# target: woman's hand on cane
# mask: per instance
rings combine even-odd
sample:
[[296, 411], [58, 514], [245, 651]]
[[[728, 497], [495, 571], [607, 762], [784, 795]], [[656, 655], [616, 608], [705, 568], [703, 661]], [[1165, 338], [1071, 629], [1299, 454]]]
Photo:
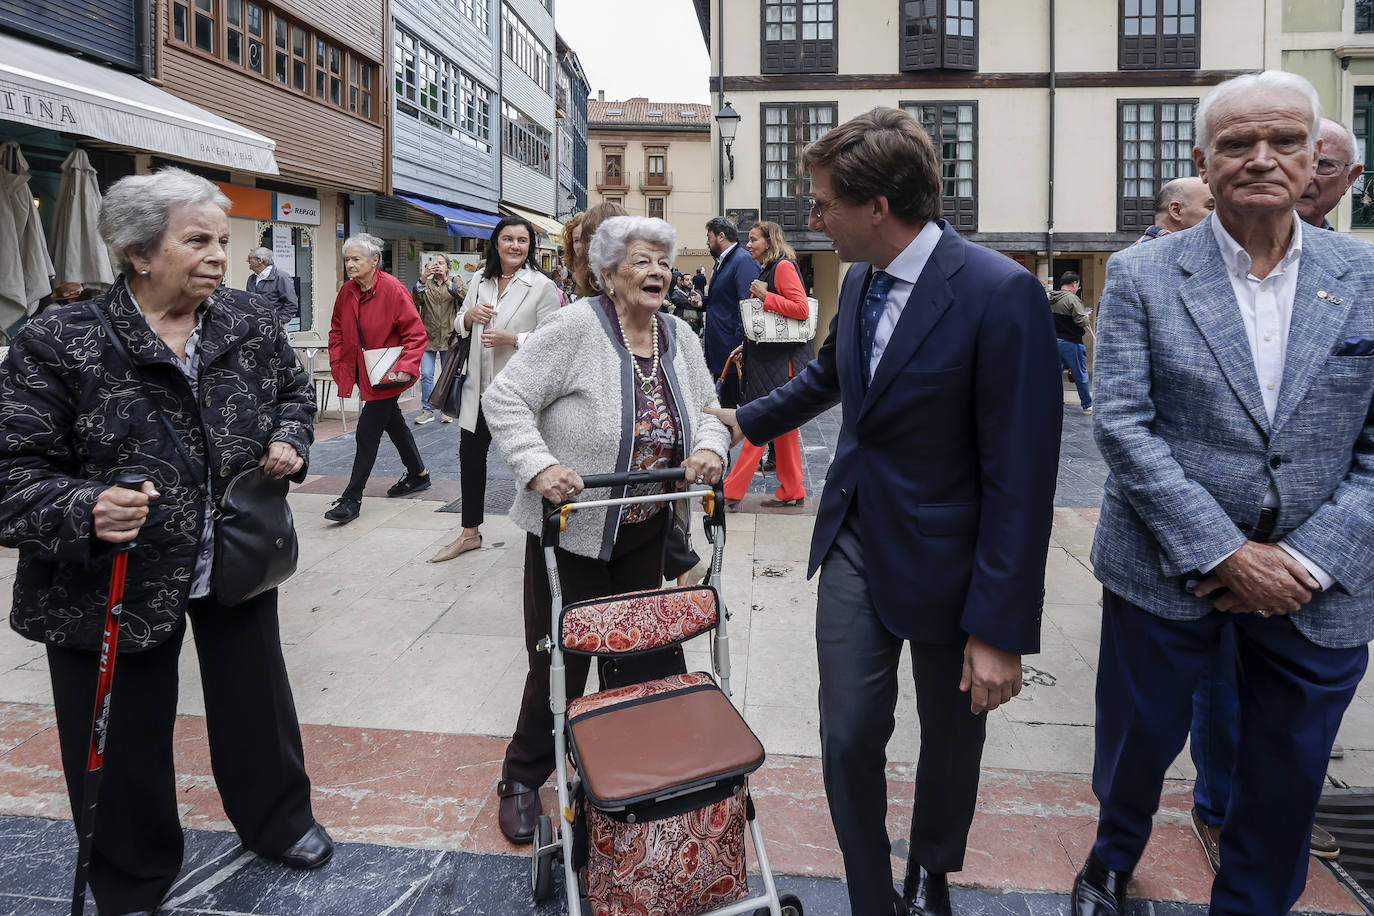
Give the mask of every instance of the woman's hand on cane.
[[161, 496], [151, 481], [144, 481], [140, 489], [129, 489], [119, 486], [108, 487], [99, 496], [92, 511], [96, 539], [115, 544], [122, 544], [134, 541], [147, 518], [149, 502]]

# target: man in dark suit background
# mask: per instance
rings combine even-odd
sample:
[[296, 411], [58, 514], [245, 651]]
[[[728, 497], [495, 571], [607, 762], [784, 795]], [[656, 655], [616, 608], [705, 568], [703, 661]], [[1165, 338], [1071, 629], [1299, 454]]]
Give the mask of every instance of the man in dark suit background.
[[272, 251], [264, 246], [250, 250], [247, 260], [251, 273], [246, 286], [247, 292], [259, 297], [275, 310], [283, 327], [299, 315], [299, 306], [293, 278], [274, 266]]
[[[1013, 261], [962, 239], [939, 215], [941, 188], [939, 159], [924, 129], [907, 113], [880, 107], [839, 127], [803, 152], [814, 196], [808, 222], [831, 239], [841, 259], [850, 262], [828, 338], [815, 359], [787, 385], [737, 411], [718, 410], [721, 419], [754, 442], [766, 442], [841, 402], [843, 423], [814, 529], [809, 575], [821, 567], [816, 624], [823, 770], [831, 814], [843, 855], [852, 910], [856, 916], [950, 914], [946, 874], [961, 869], [976, 800], [986, 715], [1021, 690], [1021, 655], [1037, 652], [1062, 415], [1057, 349], [1042, 284]], [[903, 895], [895, 896], [886, 826], [885, 746], [894, 728], [898, 665], [903, 643], [910, 643], [922, 737], [911, 840]]]
[[[743, 343], [744, 335], [739, 302], [750, 297], [749, 286], [759, 275], [759, 266], [738, 243], [738, 227], [729, 217], [717, 216], [706, 224], [707, 246], [716, 259], [705, 302], [706, 309], [704, 339], [705, 356], [713, 378], [719, 378], [732, 351]], [[732, 368], [721, 387], [720, 399], [723, 406], [732, 407], [739, 403], [740, 381], [736, 369]]]

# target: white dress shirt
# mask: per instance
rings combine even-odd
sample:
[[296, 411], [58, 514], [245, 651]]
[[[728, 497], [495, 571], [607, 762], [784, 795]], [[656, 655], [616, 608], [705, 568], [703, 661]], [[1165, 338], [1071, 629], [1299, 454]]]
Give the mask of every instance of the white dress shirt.
[[265, 265], [264, 269], [255, 275], [259, 283], [264, 282], [271, 276], [273, 269], [273, 265]]
[[713, 266], [713, 275], [715, 270], [718, 270], [728, 254], [738, 246], [738, 242], [732, 243], [715, 259]]
[[[1246, 330], [1264, 408], [1270, 423], [1274, 419], [1284, 374], [1287, 344], [1293, 309], [1302, 250], [1303, 223], [1294, 212], [1292, 238], [1285, 254], [1265, 278], [1258, 278], [1251, 273], [1252, 258], [1229, 234], [1215, 215], [1211, 218], [1211, 224]], [[1324, 569], [1287, 543], [1279, 542], [1280, 546], [1306, 567], [1323, 589], [1329, 588], [1335, 581]], [[1280, 503], [1276, 487], [1271, 483], [1262, 505], [1276, 509]], [[1229, 554], [1200, 569], [1205, 574], [1231, 555]]]
[[914, 286], [925, 267], [931, 254], [942, 236], [942, 231], [936, 222], [931, 221], [926, 223], [912, 242], [883, 270], [894, 278], [886, 302], [886, 306], [875, 330], [873, 345], [868, 370], [868, 378], [872, 379]]

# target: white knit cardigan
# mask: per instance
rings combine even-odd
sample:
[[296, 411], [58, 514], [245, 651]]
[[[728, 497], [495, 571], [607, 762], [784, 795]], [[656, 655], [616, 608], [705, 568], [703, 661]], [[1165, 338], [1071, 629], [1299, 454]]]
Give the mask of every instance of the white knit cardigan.
[[[483, 413], [498, 451], [515, 476], [519, 489], [510, 517], [522, 530], [538, 535], [541, 530], [541, 497], [528, 485], [544, 469], [560, 463], [584, 475], [628, 471], [634, 448], [635, 379], [629, 350], [621, 343], [599, 300], [593, 297], [559, 310], [528, 337], [482, 396]], [[719, 404], [700, 343], [689, 325], [673, 316], [658, 313], [659, 332], [669, 342], [660, 364], [683, 425], [687, 454], [706, 448], [726, 460], [730, 442], [727, 428], [702, 408]], [[608, 560], [616, 539], [619, 513], [602, 508], [575, 512], [559, 542], [563, 548], [582, 556]], [[621, 497], [624, 489], [587, 489], [579, 497], [588, 500]], [[683, 525], [690, 521], [690, 500], [672, 503]]]

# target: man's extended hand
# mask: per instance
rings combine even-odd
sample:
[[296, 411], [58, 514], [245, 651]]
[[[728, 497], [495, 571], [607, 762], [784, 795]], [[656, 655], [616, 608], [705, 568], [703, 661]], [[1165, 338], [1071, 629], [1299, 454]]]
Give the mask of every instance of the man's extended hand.
[[960, 683], [960, 691], [970, 693], [971, 703], [971, 712], [975, 715], [995, 709], [1020, 693], [1022, 686], [1021, 656], [996, 648], [970, 636], [965, 645], [963, 672]]
[[704, 412], [713, 415], [731, 431], [731, 447], [738, 444], [745, 438], [738, 425], [735, 409], [705, 407]]
[[1221, 611], [1244, 613], [1262, 610], [1275, 614], [1284, 614], [1297, 610], [1309, 601], [1320, 585], [1300, 562], [1278, 545], [1249, 541], [1216, 567], [1194, 590], [1195, 595], [1204, 598], [1224, 585], [1228, 591], [1212, 602]]

